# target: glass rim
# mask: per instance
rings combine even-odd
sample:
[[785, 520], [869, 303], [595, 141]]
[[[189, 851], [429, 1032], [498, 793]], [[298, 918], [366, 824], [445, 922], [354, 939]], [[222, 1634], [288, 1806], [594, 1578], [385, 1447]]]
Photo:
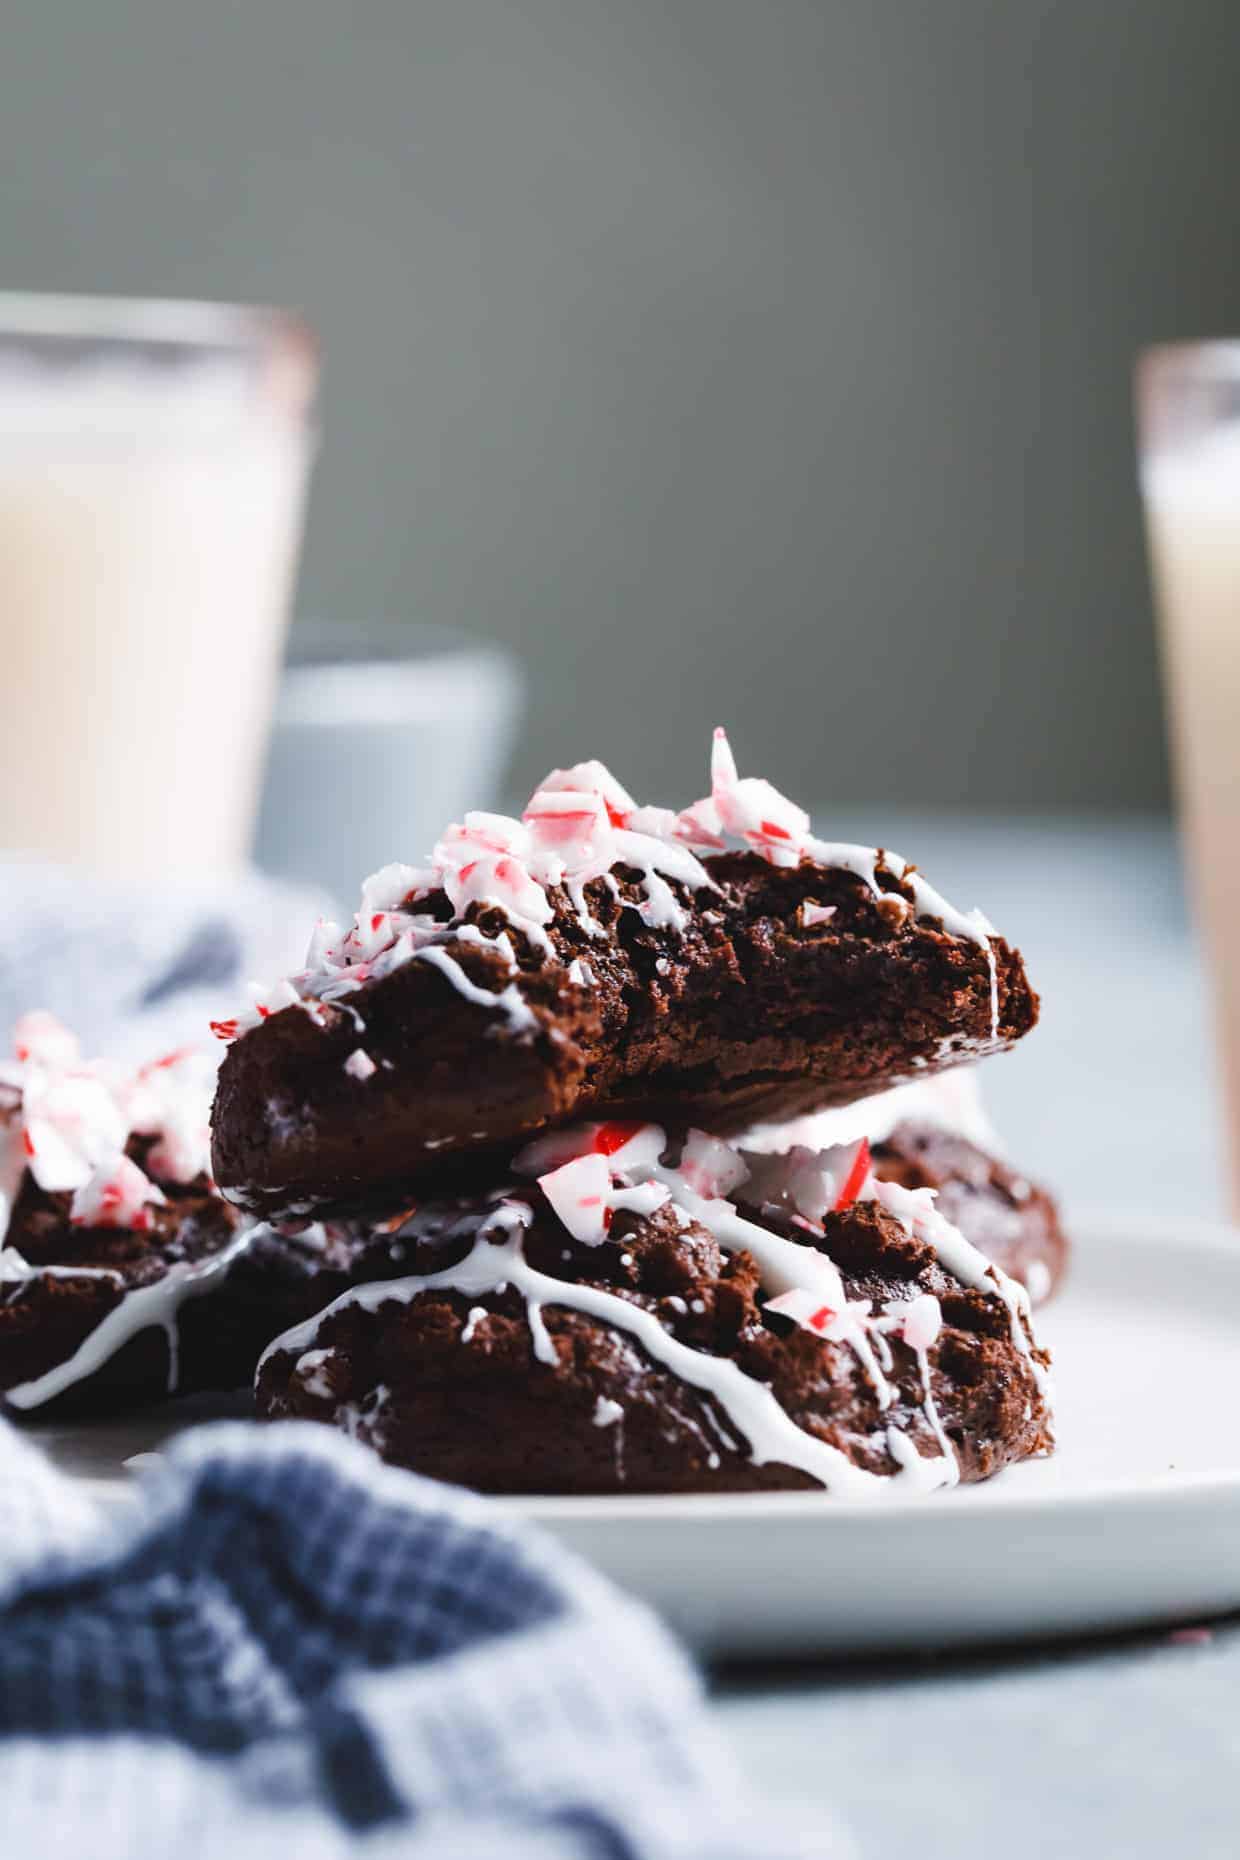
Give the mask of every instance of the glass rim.
[[1240, 335], [1168, 341], [1144, 346], [1138, 351], [1136, 365], [1138, 380], [1154, 374], [1175, 374], [1183, 378], [1199, 378], [1205, 380], [1240, 379]]
[[174, 347], [234, 347], [242, 349], [287, 342], [308, 345], [317, 352], [317, 342], [307, 322], [299, 313], [279, 307], [221, 301], [86, 294], [0, 291], [0, 341], [14, 340], [159, 344]]
[[378, 664], [390, 667], [411, 663], [423, 665], [433, 660], [512, 656], [501, 642], [445, 625], [428, 624], [397, 614], [376, 613], [360, 618], [341, 618], [312, 613], [295, 616], [286, 639], [284, 665], [286, 674], [311, 670], [353, 668]]
[[0, 291], [0, 366], [14, 360], [20, 367], [37, 369], [43, 381], [66, 381], [112, 362], [127, 362], [131, 355], [145, 367], [191, 367], [203, 360], [239, 371], [254, 382], [263, 400], [286, 417], [303, 424], [311, 417], [319, 379], [320, 344], [310, 324], [300, 313], [274, 306], [193, 300]]

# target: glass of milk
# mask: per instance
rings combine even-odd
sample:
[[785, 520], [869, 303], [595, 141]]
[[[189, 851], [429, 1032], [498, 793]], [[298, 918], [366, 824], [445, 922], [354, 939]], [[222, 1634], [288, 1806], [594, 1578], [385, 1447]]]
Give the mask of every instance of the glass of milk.
[[1240, 340], [1158, 347], [1143, 354], [1137, 370], [1137, 409], [1142, 484], [1150, 561], [1166, 671], [1179, 794], [1201, 928], [1212, 964], [1222, 1063], [1228, 1099], [1233, 1205], [1240, 1215]]
[[0, 295], [0, 850], [86, 863], [117, 876], [229, 872], [246, 861], [301, 529], [317, 365], [316, 346], [303, 324], [281, 312], [237, 306]]

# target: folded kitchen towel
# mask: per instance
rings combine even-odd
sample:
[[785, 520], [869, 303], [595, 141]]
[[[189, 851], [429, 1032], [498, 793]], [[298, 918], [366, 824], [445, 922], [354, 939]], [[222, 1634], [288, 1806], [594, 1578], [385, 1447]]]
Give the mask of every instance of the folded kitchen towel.
[[219, 1424], [189, 1432], [144, 1472], [132, 1499], [101, 1502], [50, 1464], [33, 1442], [0, 1421], [0, 1853], [8, 1860], [79, 1854], [94, 1860], [251, 1860], [364, 1854], [413, 1860], [676, 1860], [785, 1854], [777, 1832], [738, 1789], [706, 1720], [693, 1671], [656, 1621], [552, 1541], [494, 1503], [387, 1467], [357, 1444], [307, 1423]]

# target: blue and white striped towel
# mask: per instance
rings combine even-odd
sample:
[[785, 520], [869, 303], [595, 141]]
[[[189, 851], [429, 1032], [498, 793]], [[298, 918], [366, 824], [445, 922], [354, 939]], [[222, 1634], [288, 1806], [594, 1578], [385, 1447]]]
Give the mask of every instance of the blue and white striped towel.
[[137, 1501], [102, 1512], [25, 1438], [0, 1421], [0, 1851], [6, 1860], [166, 1860], [208, 1855], [234, 1860], [323, 1860], [348, 1853], [421, 1860], [678, 1860], [741, 1855], [776, 1860], [784, 1850], [774, 1830], [736, 1790], [705, 1719], [695, 1675], [655, 1619], [553, 1543], [483, 1499], [385, 1467], [362, 1447], [310, 1424], [219, 1424], [188, 1433], [144, 1476]]

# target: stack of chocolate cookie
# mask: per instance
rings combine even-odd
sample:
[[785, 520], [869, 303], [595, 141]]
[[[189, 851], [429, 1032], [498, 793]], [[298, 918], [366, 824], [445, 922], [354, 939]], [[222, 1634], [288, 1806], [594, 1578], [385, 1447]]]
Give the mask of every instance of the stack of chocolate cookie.
[[531, 1492], [689, 1491], [812, 1486], [868, 1498], [980, 1478], [1051, 1445], [1045, 1356], [1032, 1337], [1027, 1289], [977, 1248], [984, 1235], [1037, 1290], [1048, 1290], [1063, 1253], [1053, 1207], [949, 1113], [938, 1075], [1010, 1046], [1034, 1024], [1038, 1007], [1019, 956], [977, 913], [960, 913], [894, 854], [816, 839], [806, 815], [764, 781], [739, 778], [722, 732], [716, 733], [709, 795], [681, 812], [638, 805], [598, 762], [549, 775], [519, 820], [474, 813], [442, 836], [427, 870], [393, 864], [367, 881], [353, 926], [318, 925], [306, 968], [215, 1029], [229, 1042], [213, 1111], [213, 1173], [228, 1203], [258, 1221], [256, 1244], [342, 1244], [353, 1283], [265, 1350], [255, 1385], [260, 1416], [300, 1415], [348, 1429], [392, 1461], [488, 1490]]

